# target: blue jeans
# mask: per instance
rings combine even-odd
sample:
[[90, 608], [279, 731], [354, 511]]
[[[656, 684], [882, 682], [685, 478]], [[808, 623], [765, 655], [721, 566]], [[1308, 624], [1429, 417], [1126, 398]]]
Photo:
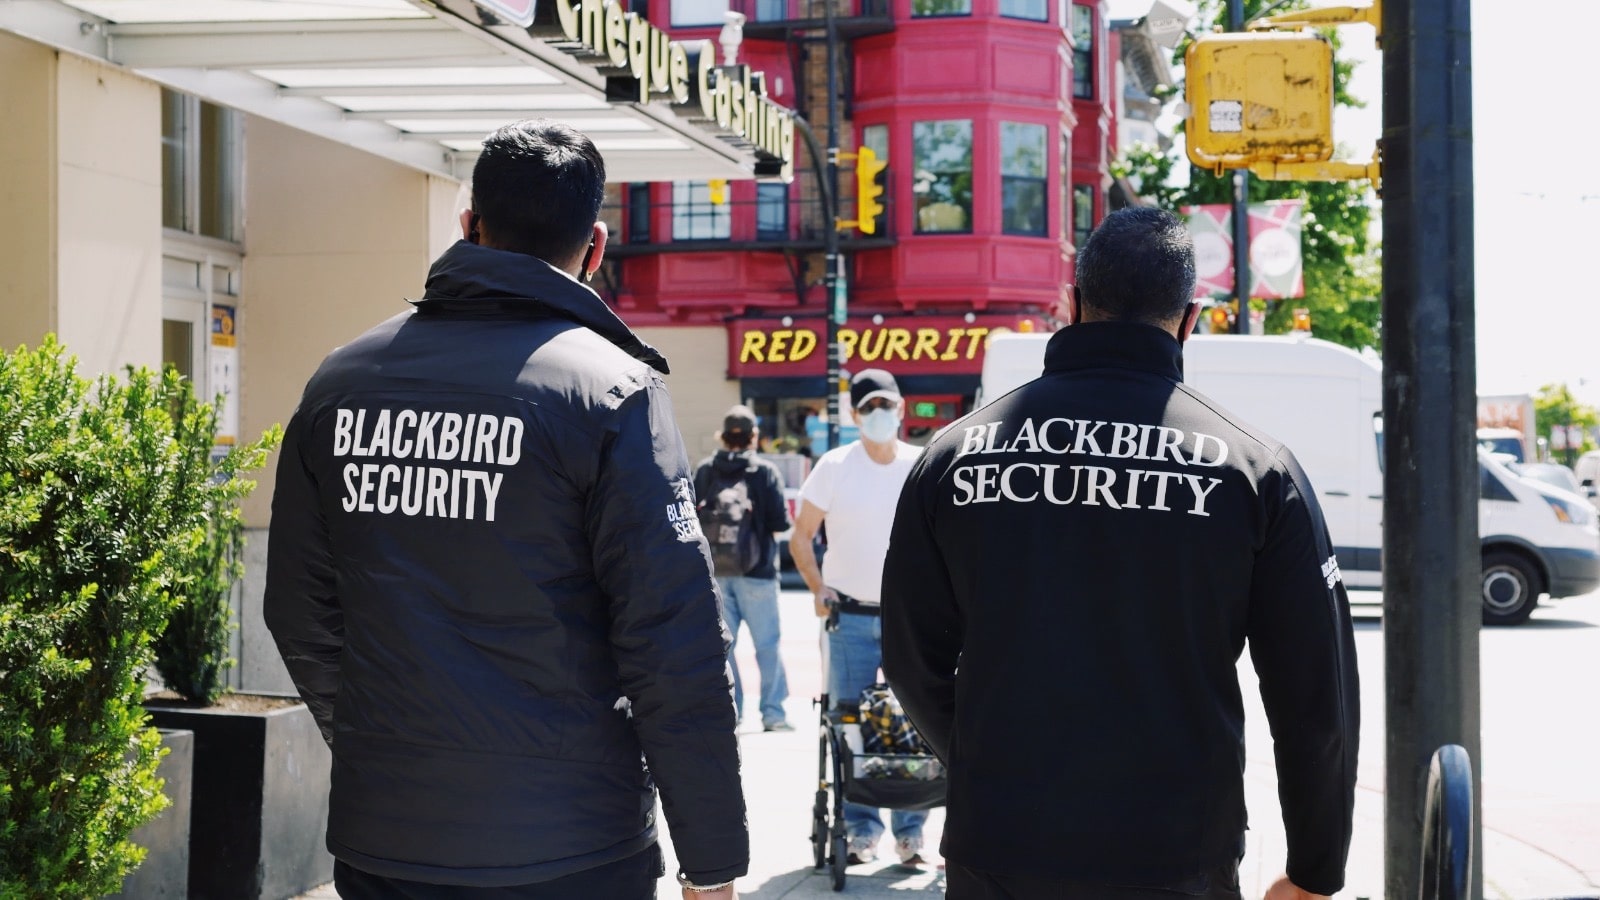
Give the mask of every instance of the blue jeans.
[[776, 578], [733, 577], [717, 577], [722, 599], [722, 613], [733, 640], [729, 650], [729, 664], [732, 671], [736, 711], [742, 721], [744, 696], [739, 668], [733, 652], [737, 643], [741, 621], [748, 626], [753, 643], [760, 676], [760, 710], [763, 726], [770, 726], [787, 721], [783, 703], [788, 695], [785, 669], [779, 652], [780, 620], [778, 604], [779, 584]]
[[[857, 704], [863, 689], [880, 680], [878, 675], [881, 664], [881, 619], [876, 616], [842, 613], [838, 617], [838, 629], [827, 633], [829, 652], [828, 691], [833, 703]], [[844, 808], [846, 828], [851, 839], [876, 844], [885, 830], [878, 808], [846, 801]], [[921, 838], [928, 812], [924, 810], [891, 810], [890, 823], [895, 838]]]

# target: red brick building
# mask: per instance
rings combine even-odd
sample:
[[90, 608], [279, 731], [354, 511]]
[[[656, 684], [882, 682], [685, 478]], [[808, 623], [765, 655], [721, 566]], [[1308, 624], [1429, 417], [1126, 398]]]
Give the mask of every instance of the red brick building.
[[[871, 236], [852, 229], [840, 235], [847, 266], [849, 321], [841, 333], [847, 372], [873, 364], [895, 373], [911, 403], [907, 435], [914, 440], [969, 409], [977, 387], [986, 335], [1002, 329], [1054, 329], [1075, 246], [1105, 214], [1115, 140], [1114, 49], [1102, 0], [835, 0], [838, 144], [845, 153], [864, 145], [886, 160], [884, 212]], [[728, 403], [748, 401], [762, 418], [765, 437], [805, 440], [808, 414], [824, 409], [825, 337], [822, 254], [826, 224], [812, 155], [798, 149], [793, 184], [664, 182], [618, 185], [607, 217], [616, 236], [601, 292], [649, 339], [662, 345], [673, 364], [679, 416], [691, 448], [705, 449]], [[826, 10], [819, 0], [732, 0], [732, 11], [745, 15], [737, 60], [765, 73], [772, 98], [806, 118], [824, 145], [828, 129]], [[674, 0], [664, 8], [649, 7], [650, 20], [680, 40], [725, 38], [726, 0]], [[855, 182], [849, 160], [840, 161], [840, 217], [855, 218]]]

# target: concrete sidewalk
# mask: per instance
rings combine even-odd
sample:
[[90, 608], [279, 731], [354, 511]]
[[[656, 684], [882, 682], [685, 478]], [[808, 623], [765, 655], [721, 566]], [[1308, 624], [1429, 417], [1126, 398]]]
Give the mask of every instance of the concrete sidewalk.
[[[782, 600], [784, 656], [791, 693], [786, 709], [796, 732], [763, 734], [756, 719], [757, 671], [746, 632], [735, 649], [747, 690], [747, 723], [741, 730], [745, 788], [752, 845], [750, 874], [739, 882], [740, 897], [750, 900], [835, 896], [828, 873], [811, 869], [810, 822], [818, 762], [818, 715], [811, 703], [822, 684], [817, 622], [807, 593], [785, 590]], [[1247, 710], [1246, 798], [1252, 824], [1241, 872], [1244, 897], [1253, 898], [1283, 869], [1286, 853], [1269, 733], [1248, 658], [1241, 661], [1240, 673]], [[1484, 831], [1485, 897], [1491, 900], [1552, 900], [1556, 898], [1600, 898], [1600, 878], [1558, 858], [1559, 846], [1547, 842], [1548, 851], [1497, 829], [1495, 814], [1489, 813]], [[1383, 897], [1383, 784], [1381, 720], [1369, 718], [1364, 736], [1346, 889], [1336, 896], [1341, 900]], [[850, 868], [844, 895], [856, 898], [890, 898], [911, 895], [942, 896], [944, 886], [937, 851], [944, 810], [934, 810], [926, 827], [928, 868], [915, 872], [886, 861]], [[668, 826], [662, 824], [669, 871], [658, 887], [661, 900], [680, 897]], [[1382, 659], [1381, 633], [1372, 627], [1356, 632], [1360, 653]], [[1382, 710], [1381, 680], [1368, 678], [1363, 684], [1363, 705], [1368, 710]], [[1600, 834], [1600, 826], [1573, 820], [1546, 834]], [[336, 900], [331, 886], [305, 896], [319, 900]], [[886, 836], [879, 852], [893, 859], [892, 843]]]

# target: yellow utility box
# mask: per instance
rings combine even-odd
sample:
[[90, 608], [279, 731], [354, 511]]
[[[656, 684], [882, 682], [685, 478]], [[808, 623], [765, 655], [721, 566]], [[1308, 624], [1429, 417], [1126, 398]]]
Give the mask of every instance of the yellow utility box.
[[1187, 151], [1192, 164], [1218, 172], [1264, 163], [1305, 163], [1329, 161], [1333, 153], [1333, 54], [1330, 42], [1310, 32], [1206, 33], [1192, 42], [1186, 54]]

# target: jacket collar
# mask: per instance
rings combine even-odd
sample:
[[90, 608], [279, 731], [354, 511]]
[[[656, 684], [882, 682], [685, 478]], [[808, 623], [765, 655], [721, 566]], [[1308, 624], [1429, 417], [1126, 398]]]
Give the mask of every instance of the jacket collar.
[[1056, 332], [1048, 342], [1045, 355], [1045, 372], [1050, 373], [1109, 367], [1149, 372], [1179, 382], [1183, 381], [1182, 346], [1174, 336], [1160, 328], [1142, 323], [1103, 321], [1073, 325]]
[[453, 245], [434, 262], [427, 277], [423, 299], [412, 302], [419, 313], [454, 311], [523, 313], [563, 318], [594, 331], [631, 356], [664, 374], [670, 372], [664, 356], [633, 333], [593, 290], [543, 260], [529, 255], [489, 248], [463, 240]]

